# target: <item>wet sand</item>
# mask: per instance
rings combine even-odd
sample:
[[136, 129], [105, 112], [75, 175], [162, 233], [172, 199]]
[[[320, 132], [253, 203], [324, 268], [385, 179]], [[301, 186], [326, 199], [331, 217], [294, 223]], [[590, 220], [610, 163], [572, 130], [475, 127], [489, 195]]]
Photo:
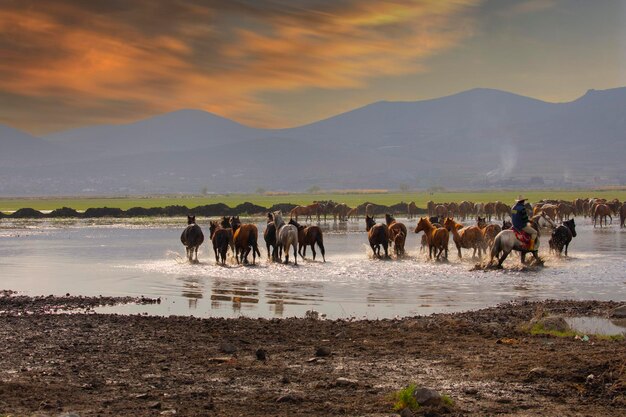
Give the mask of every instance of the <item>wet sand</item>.
[[[449, 395], [455, 401], [452, 408], [421, 409], [420, 415], [578, 415], [611, 416], [626, 415], [626, 341], [591, 337], [590, 341], [531, 335], [521, 328], [536, 316], [550, 314], [571, 316], [606, 315], [618, 303], [595, 301], [555, 301], [506, 304], [478, 311], [399, 319], [358, 321], [305, 319], [231, 319], [180, 317], [128, 316], [97, 314], [48, 314], [43, 306], [31, 311], [26, 301], [7, 309], [9, 294], [0, 298], [0, 340], [0, 415], [53, 416], [74, 411], [81, 416], [145, 416], [168, 415], [197, 416], [263, 416], [324, 415], [392, 416], [390, 394], [412, 382]], [[98, 298], [82, 298], [80, 311], [100, 305]], [[62, 307], [66, 297], [45, 297], [51, 306]], [[315, 356], [319, 347], [329, 348], [328, 356]], [[267, 352], [265, 361], [257, 358], [259, 348]]]

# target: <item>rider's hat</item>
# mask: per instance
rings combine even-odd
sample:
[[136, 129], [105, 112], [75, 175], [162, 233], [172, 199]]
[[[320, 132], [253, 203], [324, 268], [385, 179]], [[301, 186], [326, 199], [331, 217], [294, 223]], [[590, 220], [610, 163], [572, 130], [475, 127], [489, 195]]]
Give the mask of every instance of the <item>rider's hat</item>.
[[527, 198], [526, 198], [522, 195], [521, 194], [519, 195], [518, 196], [516, 200], [516, 202], [519, 202], [527, 200]]

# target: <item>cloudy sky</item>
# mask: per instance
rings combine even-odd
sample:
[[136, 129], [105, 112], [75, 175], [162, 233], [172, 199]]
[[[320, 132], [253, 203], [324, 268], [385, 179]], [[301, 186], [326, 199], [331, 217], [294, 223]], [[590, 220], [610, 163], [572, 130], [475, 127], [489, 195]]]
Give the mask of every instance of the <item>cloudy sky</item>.
[[0, 123], [38, 134], [86, 125], [127, 122], [182, 108], [203, 109], [255, 127], [288, 127], [307, 123], [379, 100], [415, 100], [437, 97], [476, 87], [498, 88], [550, 101], [572, 101], [590, 88], [603, 89], [626, 85], [626, 0], [417, 0], [409, 1], [353, 0], [171, 0], [164, 2], [149, 0], [0, 0]]

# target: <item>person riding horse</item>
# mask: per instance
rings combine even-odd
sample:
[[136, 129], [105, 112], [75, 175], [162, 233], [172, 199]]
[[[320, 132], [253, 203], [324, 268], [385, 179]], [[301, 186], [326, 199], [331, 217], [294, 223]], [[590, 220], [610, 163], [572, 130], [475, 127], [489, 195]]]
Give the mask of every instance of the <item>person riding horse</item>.
[[514, 228], [520, 231], [527, 233], [531, 237], [530, 242], [528, 250], [534, 253], [535, 249], [535, 243], [537, 236], [537, 232], [532, 226], [530, 222], [529, 214], [525, 205], [526, 198], [519, 196], [515, 204], [512, 208], [511, 213], [511, 217]]

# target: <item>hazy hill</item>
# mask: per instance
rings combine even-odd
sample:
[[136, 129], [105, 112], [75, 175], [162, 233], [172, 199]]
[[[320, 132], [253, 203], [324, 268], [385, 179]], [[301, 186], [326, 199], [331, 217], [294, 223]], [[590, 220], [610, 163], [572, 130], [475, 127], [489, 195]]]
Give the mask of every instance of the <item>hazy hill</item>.
[[525, 185], [535, 176], [560, 185], [566, 180], [580, 184], [596, 181], [626, 181], [626, 169], [623, 162], [626, 156], [626, 87], [602, 91], [591, 90], [577, 100], [567, 103], [549, 103], [497, 90], [476, 89], [437, 99], [411, 102], [379, 102], [311, 124], [295, 128], [278, 130], [254, 129], [203, 111], [183, 110], [125, 125], [88, 127], [49, 135], [44, 140], [6, 128], [0, 129], [0, 176], [0, 192], [7, 194], [78, 193], [82, 191], [109, 193], [197, 192], [205, 186], [212, 191], [252, 191], [256, 188], [302, 190], [312, 185], [335, 188], [396, 188], [402, 183], [422, 186], [481, 187], [488, 185]]

